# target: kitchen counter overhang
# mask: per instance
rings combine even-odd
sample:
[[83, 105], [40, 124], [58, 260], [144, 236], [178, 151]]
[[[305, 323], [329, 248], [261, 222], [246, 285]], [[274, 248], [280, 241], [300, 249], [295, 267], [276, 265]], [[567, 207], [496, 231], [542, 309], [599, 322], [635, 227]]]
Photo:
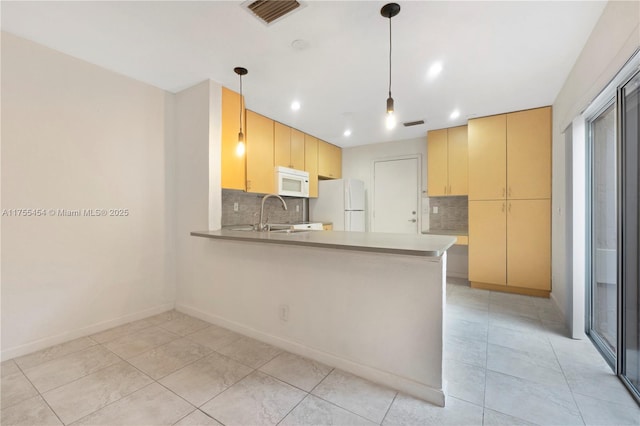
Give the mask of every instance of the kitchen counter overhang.
[[217, 239], [245, 241], [264, 243], [313, 247], [378, 253], [427, 257], [440, 257], [457, 241], [454, 237], [441, 235], [423, 235], [384, 233], [336, 231], [315, 231], [292, 233], [237, 231], [223, 229], [212, 231], [191, 231], [192, 236]]

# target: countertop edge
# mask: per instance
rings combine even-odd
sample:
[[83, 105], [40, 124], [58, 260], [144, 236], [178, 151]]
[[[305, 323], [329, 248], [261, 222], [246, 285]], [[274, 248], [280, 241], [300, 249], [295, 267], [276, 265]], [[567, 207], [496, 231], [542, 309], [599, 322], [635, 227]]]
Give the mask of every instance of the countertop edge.
[[446, 230], [427, 230], [425, 231], [421, 231], [421, 234], [426, 235], [442, 235], [461, 236], [468, 236], [468, 231]]
[[233, 241], [244, 241], [262, 243], [286, 245], [291, 245], [341, 250], [358, 251], [364, 252], [403, 255], [422, 257], [440, 257], [450, 248], [455, 244], [455, 240], [441, 249], [437, 250], [421, 250], [368, 246], [349, 244], [338, 244], [323, 242], [303, 240], [287, 237], [287, 239], [273, 238], [261, 238], [252, 235], [248, 232], [245, 232], [246, 235], [235, 235], [211, 234], [217, 231], [191, 231], [190, 236]]

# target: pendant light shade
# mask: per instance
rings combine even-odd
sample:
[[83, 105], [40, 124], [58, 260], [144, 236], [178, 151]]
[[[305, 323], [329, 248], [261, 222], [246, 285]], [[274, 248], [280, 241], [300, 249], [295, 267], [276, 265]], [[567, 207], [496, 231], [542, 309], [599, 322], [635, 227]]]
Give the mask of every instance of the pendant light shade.
[[392, 59], [391, 55], [392, 51], [392, 45], [391, 18], [397, 15], [400, 11], [400, 6], [396, 3], [389, 3], [382, 7], [380, 12], [382, 16], [389, 19], [389, 87], [388, 96], [386, 104], [386, 111], [387, 115], [386, 120], [386, 127], [389, 129], [395, 128], [396, 122], [394, 112], [394, 100], [391, 94]]
[[243, 102], [242, 81], [242, 76], [248, 73], [247, 69], [242, 67], [234, 67], [234, 72], [239, 75], [240, 81], [240, 110], [239, 114], [240, 118], [240, 127], [238, 137], [238, 142], [236, 148], [236, 156], [243, 156], [245, 153], [245, 142], [242, 123]]

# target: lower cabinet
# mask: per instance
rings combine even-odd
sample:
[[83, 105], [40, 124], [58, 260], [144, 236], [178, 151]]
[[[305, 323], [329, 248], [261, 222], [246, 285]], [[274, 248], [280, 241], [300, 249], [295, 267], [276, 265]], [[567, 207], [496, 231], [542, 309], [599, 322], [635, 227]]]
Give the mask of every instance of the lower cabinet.
[[469, 225], [469, 245], [468, 249], [469, 263], [469, 281], [478, 282], [499, 285], [506, 285], [506, 266], [507, 250], [506, 201], [469, 201], [468, 221]]
[[492, 288], [502, 286], [511, 291], [539, 295], [547, 295], [551, 288], [550, 241], [550, 199], [541, 200], [505, 200], [469, 201], [469, 279], [474, 287]]
[[551, 265], [551, 245], [550, 200], [507, 200], [507, 285], [522, 288], [550, 291]]

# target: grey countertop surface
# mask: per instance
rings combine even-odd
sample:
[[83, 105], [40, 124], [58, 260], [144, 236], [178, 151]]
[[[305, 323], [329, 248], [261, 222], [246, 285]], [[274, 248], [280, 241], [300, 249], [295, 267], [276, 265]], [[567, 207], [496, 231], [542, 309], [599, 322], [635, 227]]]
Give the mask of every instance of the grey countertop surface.
[[468, 236], [468, 230], [425, 230], [427, 231], [422, 231], [422, 234], [429, 235], [442, 235], [463, 236]]
[[398, 234], [390, 233], [353, 232], [341, 231], [313, 231], [288, 234], [284, 233], [240, 231], [224, 229], [212, 231], [191, 231], [192, 236], [216, 239], [303, 246], [393, 254], [429, 257], [439, 257], [456, 242], [456, 238], [445, 235]]

